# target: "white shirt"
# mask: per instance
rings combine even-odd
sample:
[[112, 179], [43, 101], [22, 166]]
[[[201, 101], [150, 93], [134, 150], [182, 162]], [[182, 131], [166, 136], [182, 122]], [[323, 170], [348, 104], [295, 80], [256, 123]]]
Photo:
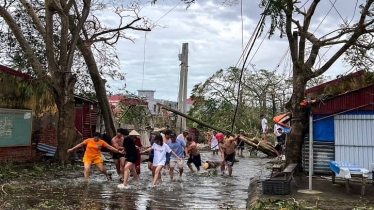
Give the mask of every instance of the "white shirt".
[[166, 153], [170, 153], [171, 151], [170, 147], [166, 144], [165, 143], [161, 146], [155, 143], [152, 146], [154, 153], [153, 166], [165, 165], [166, 159]]
[[219, 145], [218, 141], [214, 135], [212, 135], [211, 142], [211, 150], [218, 150], [219, 148], [218, 143]]
[[267, 121], [264, 117], [261, 121], [262, 128], [263, 130], [267, 130]]
[[186, 137], [183, 136], [183, 132], [181, 135], [180, 133], [177, 137], [178, 140], [183, 140], [186, 144], [187, 142], [187, 141]]
[[280, 136], [281, 135], [278, 131], [277, 129], [280, 128], [282, 128], [277, 124], [275, 122], [274, 127], [274, 133], [276, 136]]

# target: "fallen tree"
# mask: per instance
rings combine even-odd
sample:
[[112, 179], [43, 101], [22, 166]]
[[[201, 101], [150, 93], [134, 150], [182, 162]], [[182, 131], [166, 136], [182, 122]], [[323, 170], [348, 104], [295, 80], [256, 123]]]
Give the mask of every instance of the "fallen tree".
[[[256, 137], [250, 138], [242, 136], [241, 135], [240, 139], [247, 144], [259, 150], [265, 154], [269, 156], [277, 156], [277, 153], [273, 146], [273, 145], [268, 142], [265, 142], [260, 139]], [[225, 135], [229, 135], [234, 134], [229, 131], [215, 127], [185, 114], [160, 103], [156, 103], [161, 108], [179, 115], [199, 124], [205, 127], [224, 133]]]

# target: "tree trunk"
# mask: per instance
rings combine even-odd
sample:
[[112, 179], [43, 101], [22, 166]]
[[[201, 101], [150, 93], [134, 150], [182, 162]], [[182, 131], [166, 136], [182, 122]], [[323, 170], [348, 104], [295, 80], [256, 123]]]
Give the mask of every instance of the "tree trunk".
[[272, 94], [271, 92], [272, 107], [272, 115], [275, 116], [277, 111], [276, 104], [275, 90], [273, 90]]
[[286, 160], [287, 164], [292, 163], [301, 163], [301, 154], [302, 144], [304, 139], [308, 124], [306, 113], [305, 106], [301, 106], [300, 103], [304, 98], [304, 93], [306, 85], [306, 81], [302, 76], [298, 76], [300, 77], [294, 79], [293, 94], [289, 102], [288, 101], [287, 107], [292, 113], [291, 128], [292, 128], [287, 140], [286, 145]]
[[[77, 133], [75, 125], [75, 114], [74, 91], [74, 86], [76, 80], [74, 76], [69, 76], [61, 75], [60, 79], [54, 83], [53, 88], [53, 93], [56, 105], [57, 105], [58, 111], [59, 117], [58, 115], [57, 137], [58, 147], [55, 156], [58, 160], [60, 164], [65, 164], [69, 162], [71, 155], [67, 153], [67, 149], [72, 147], [75, 142]], [[64, 72], [60, 74], [65, 74]]]
[[96, 95], [99, 105], [105, 126], [106, 133], [112, 138], [116, 133], [116, 129], [114, 123], [114, 119], [111, 107], [108, 100], [106, 92], [105, 83], [106, 81], [101, 78], [98, 67], [95, 60], [91, 47], [88, 43], [82, 42], [82, 39], [77, 45], [83, 56], [87, 66], [91, 78], [95, 89]]

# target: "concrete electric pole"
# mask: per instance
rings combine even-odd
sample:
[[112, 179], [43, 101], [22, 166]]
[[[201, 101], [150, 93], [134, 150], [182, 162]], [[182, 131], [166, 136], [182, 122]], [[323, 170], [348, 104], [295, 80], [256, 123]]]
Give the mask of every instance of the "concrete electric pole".
[[[183, 43], [182, 48], [182, 52], [179, 56], [179, 60], [181, 61], [180, 66], [180, 83], [179, 87], [178, 104], [178, 111], [182, 112], [182, 113], [186, 114], [187, 108], [187, 88], [188, 68], [188, 43]], [[177, 128], [181, 133], [185, 128], [186, 130], [186, 120], [184, 117], [178, 116], [177, 124]]]

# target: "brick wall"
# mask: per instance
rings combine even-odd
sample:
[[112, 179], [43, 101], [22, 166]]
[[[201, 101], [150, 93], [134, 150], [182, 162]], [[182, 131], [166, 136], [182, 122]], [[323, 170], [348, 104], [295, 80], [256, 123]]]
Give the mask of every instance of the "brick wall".
[[42, 132], [43, 133], [37, 134], [39, 135], [39, 139], [38, 139], [40, 143], [44, 143], [49, 145], [57, 147], [58, 143], [57, 142], [57, 136], [56, 129], [55, 127], [51, 125], [47, 125]]
[[0, 147], [0, 160], [3, 161], [7, 160], [12, 161], [17, 161], [21, 162], [29, 160], [33, 160], [31, 159], [35, 158], [36, 154], [35, 148], [33, 148], [30, 146], [20, 146], [16, 147]]

